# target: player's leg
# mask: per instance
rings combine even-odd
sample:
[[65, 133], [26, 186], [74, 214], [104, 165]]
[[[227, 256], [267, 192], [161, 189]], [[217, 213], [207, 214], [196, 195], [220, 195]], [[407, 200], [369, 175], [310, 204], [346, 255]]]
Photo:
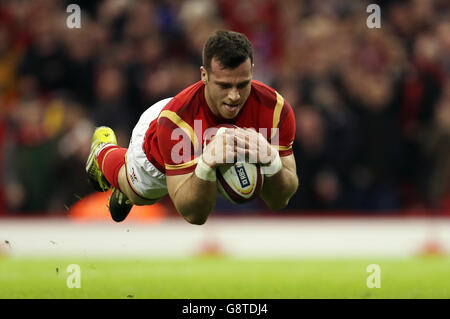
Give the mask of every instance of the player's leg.
[[126, 165], [123, 165], [120, 170], [118, 176], [118, 180], [120, 189], [123, 194], [129, 199], [132, 204], [140, 206], [147, 205], [151, 205], [160, 200], [161, 198], [157, 198], [153, 199], [145, 198], [141, 195], [136, 192], [131, 186], [129, 180]]
[[[151, 205], [160, 199], [151, 200], [141, 197], [131, 188], [126, 171], [125, 159], [128, 149], [117, 146], [116, 143], [107, 143], [98, 147], [91, 158], [91, 165], [89, 165], [88, 176], [95, 189], [102, 191], [107, 191], [112, 185], [113, 193], [109, 200], [109, 210], [114, 221], [119, 222], [123, 221], [128, 215], [133, 205]], [[104, 135], [113, 136], [115, 141], [114, 132], [109, 128], [101, 127], [102, 134], [101, 139], [106, 140]], [[98, 128], [94, 134], [94, 141], [99, 138]], [[112, 137], [109, 141], [113, 142]]]
[[[159, 171], [148, 161], [147, 157], [142, 148], [147, 130], [151, 121], [157, 117], [161, 109], [167, 104], [170, 99], [165, 99], [155, 104], [144, 113], [134, 129], [129, 147], [128, 149], [117, 146], [117, 142], [114, 133], [111, 128], [103, 127], [99, 128], [94, 132], [90, 155], [86, 167], [89, 179], [94, 188], [99, 191], [106, 191], [112, 186], [114, 190], [109, 202], [109, 210], [114, 221], [119, 222], [124, 220], [128, 215], [133, 205], [149, 205], [153, 204], [164, 196], [167, 192], [167, 188], [165, 180], [165, 175]], [[128, 166], [126, 160], [128, 157]]]
[[123, 191], [124, 185], [121, 186], [119, 180], [119, 173], [121, 168], [125, 166], [125, 157], [127, 149], [115, 145], [111, 145], [103, 148], [99, 153], [96, 160], [98, 161], [100, 170], [113, 188], [112, 194], [109, 200], [109, 209], [112, 219], [117, 222], [123, 221], [128, 215], [133, 205], [133, 203], [124, 195]]
[[118, 172], [118, 185], [123, 194], [128, 198], [130, 202], [136, 205], [151, 205], [158, 201], [168, 193], [165, 175], [160, 171], [149, 161], [148, 156], [144, 151], [144, 144], [146, 140], [146, 134], [151, 122], [157, 118], [162, 109], [172, 98], [168, 98], [157, 102], [144, 112], [133, 130], [129, 146], [125, 156], [125, 162]]
[[97, 128], [93, 135], [90, 154], [86, 166], [86, 170], [90, 184], [98, 191], [104, 192], [110, 189], [112, 185], [114, 189], [109, 202], [110, 211], [112, 216], [115, 221], [121, 221], [125, 219], [132, 207], [132, 203], [125, 197], [121, 194], [118, 179], [118, 175], [121, 167], [124, 166], [127, 149], [119, 147], [113, 129], [103, 126]]

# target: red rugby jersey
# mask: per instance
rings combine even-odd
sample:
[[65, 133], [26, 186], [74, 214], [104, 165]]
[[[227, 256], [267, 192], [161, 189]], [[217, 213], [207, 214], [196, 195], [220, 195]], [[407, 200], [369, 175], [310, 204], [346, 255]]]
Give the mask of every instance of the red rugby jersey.
[[[223, 124], [230, 124], [242, 127], [253, 128], [261, 133], [261, 128], [266, 129], [269, 141], [278, 146], [280, 156], [286, 156], [292, 154], [292, 145], [295, 134], [295, 117], [291, 106], [272, 88], [254, 79], [251, 84], [251, 92], [244, 106], [236, 117], [230, 121], [215, 116], [209, 108], [204, 95], [204, 83], [200, 81], [185, 89], [173, 98], [161, 111], [158, 118], [152, 121], [147, 131], [143, 147], [147, 157], [154, 166], [167, 175], [177, 175], [184, 174], [194, 171], [204, 143], [204, 134], [206, 129]], [[277, 132], [278, 136], [272, 134]], [[271, 130], [278, 127], [278, 130]], [[274, 143], [278, 139], [278, 143]]]

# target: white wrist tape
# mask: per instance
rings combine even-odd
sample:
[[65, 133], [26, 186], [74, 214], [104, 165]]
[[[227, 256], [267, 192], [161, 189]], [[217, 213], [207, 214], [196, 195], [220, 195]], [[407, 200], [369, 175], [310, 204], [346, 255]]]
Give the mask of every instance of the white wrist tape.
[[208, 165], [202, 160], [202, 156], [200, 156], [200, 157], [195, 170], [195, 175], [199, 178], [206, 181], [216, 181], [216, 169], [212, 168]]
[[282, 163], [278, 152], [277, 151], [276, 157], [270, 164], [265, 166], [261, 166], [261, 173], [267, 177], [270, 177], [278, 173], [282, 168]]

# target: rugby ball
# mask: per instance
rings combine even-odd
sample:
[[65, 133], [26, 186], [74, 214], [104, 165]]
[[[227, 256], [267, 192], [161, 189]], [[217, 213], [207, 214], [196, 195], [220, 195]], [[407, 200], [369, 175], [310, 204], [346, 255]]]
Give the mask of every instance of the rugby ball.
[[261, 173], [259, 165], [245, 162], [238, 162], [231, 164], [224, 164], [218, 167], [216, 171], [217, 181], [217, 188], [220, 194], [232, 203], [241, 204], [251, 201], [259, 195], [263, 184], [263, 176]]
[[[217, 183], [217, 191], [229, 201], [236, 204], [242, 204], [251, 201], [259, 195], [263, 184], [263, 175], [260, 170], [260, 166], [251, 163], [238, 161], [238, 162], [220, 165], [216, 170]], [[228, 128], [238, 127], [231, 124], [223, 124], [212, 128], [214, 132], [204, 140], [204, 148], [208, 144], [212, 137], [216, 135], [221, 134]]]

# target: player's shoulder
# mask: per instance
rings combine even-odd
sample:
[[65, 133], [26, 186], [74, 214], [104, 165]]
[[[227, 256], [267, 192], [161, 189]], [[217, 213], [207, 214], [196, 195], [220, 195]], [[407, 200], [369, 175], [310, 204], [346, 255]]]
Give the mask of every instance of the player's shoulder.
[[[176, 95], [173, 98], [162, 110], [160, 114], [159, 119], [168, 118], [176, 122], [180, 121], [181, 119], [184, 121], [189, 122], [196, 112], [196, 108], [198, 108], [198, 95], [201, 91], [204, 86], [204, 84], [200, 81], [184, 89]], [[177, 119], [176, 121], [173, 119]]]
[[199, 81], [184, 89], [176, 95], [174, 97], [166, 106], [164, 109], [172, 111], [177, 113], [181, 111], [185, 107], [189, 105], [196, 99], [198, 94], [204, 86], [203, 81]]
[[251, 94], [254, 99], [261, 104], [270, 109], [276, 108], [278, 106], [283, 106], [285, 101], [284, 99], [275, 89], [264, 83], [256, 80], [252, 80], [252, 89]]

